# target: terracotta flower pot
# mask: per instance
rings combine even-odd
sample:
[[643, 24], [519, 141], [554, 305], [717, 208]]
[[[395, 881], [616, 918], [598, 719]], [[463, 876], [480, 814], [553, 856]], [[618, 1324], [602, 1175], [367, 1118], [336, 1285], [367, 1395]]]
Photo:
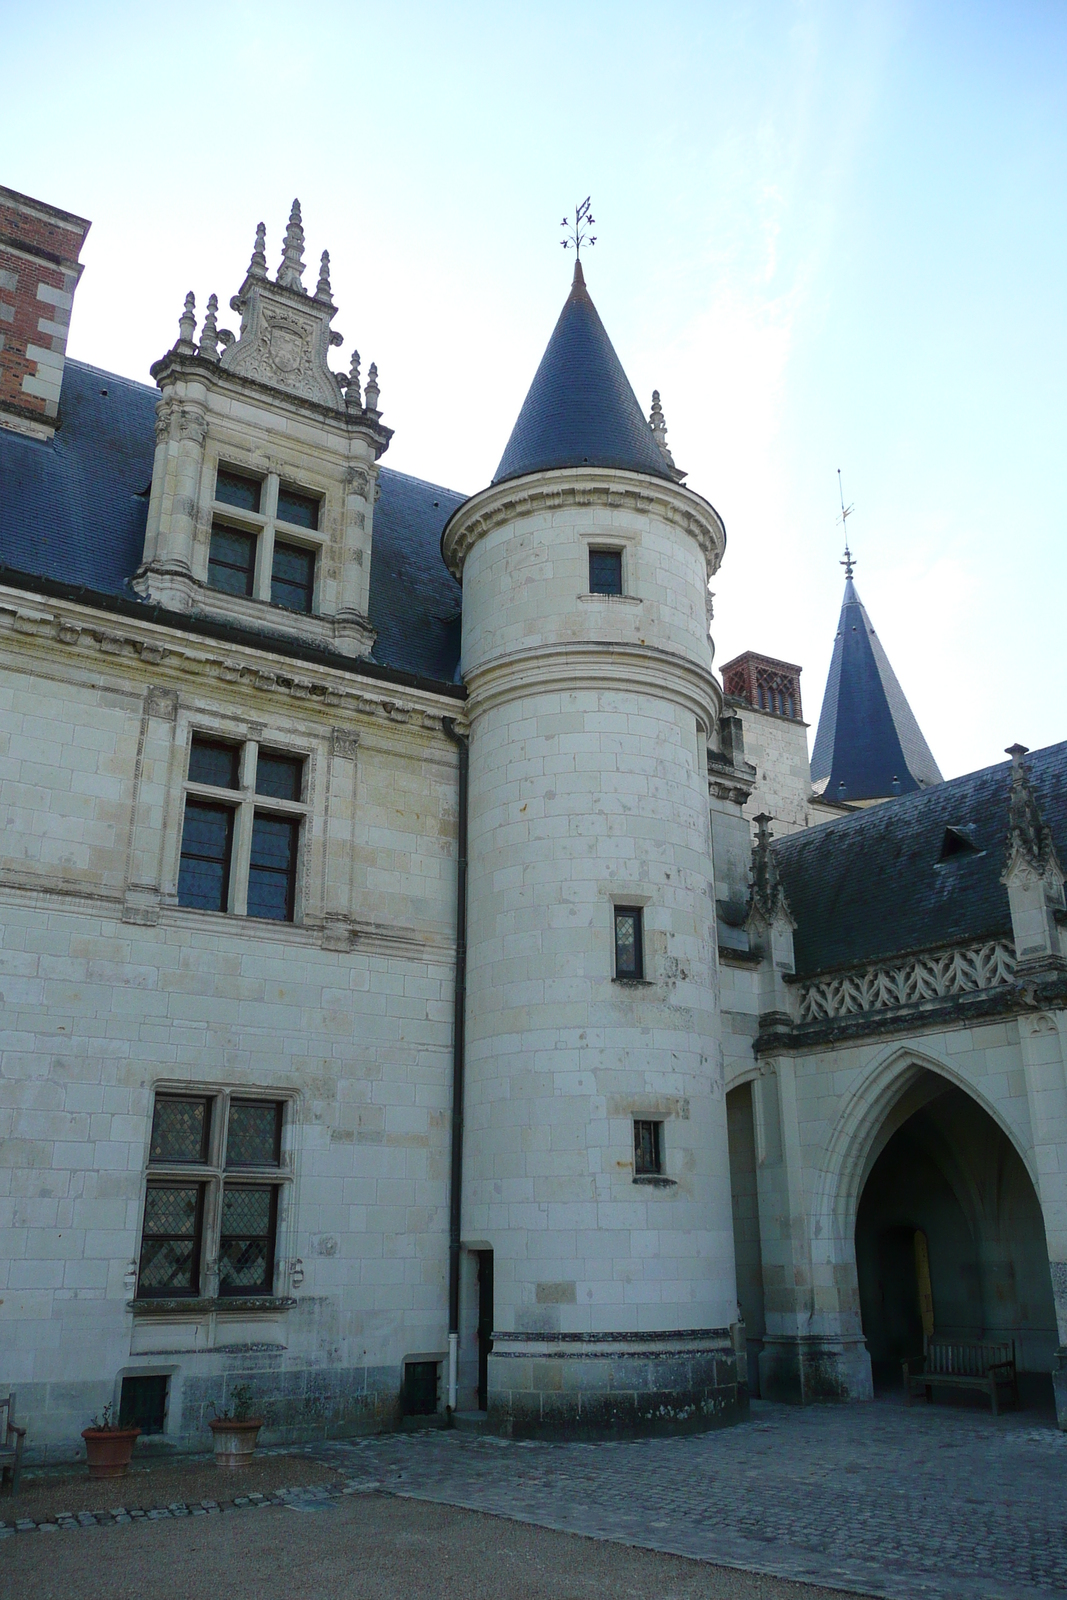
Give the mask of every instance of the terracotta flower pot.
[[263, 1418], [241, 1420], [218, 1418], [208, 1421], [213, 1434], [216, 1466], [230, 1470], [245, 1468], [251, 1463], [256, 1447], [258, 1433], [263, 1424]]
[[96, 1479], [126, 1476], [135, 1442], [141, 1431], [139, 1427], [104, 1429], [89, 1428], [81, 1432], [86, 1444], [89, 1476]]

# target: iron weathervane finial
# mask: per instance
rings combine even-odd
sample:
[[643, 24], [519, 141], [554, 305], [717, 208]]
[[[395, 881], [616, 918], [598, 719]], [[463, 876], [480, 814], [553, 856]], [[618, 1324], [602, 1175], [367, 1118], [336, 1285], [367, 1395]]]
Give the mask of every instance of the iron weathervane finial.
[[573, 220], [565, 215], [560, 226], [569, 231], [561, 242], [564, 249], [575, 248], [576, 256], [580, 257], [580, 249], [583, 244], [592, 247], [596, 242], [595, 236], [590, 235], [588, 231], [591, 226], [595, 226], [595, 220], [591, 213], [591, 199], [588, 195], [585, 200], [576, 206]]
[[845, 532], [845, 547], [844, 556], [840, 564], [844, 566], [846, 571], [846, 580], [852, 580], [855, 559], [852, 555], [849, 547], [847, 529], [847, 520], [854, 510], [854, 505], [850, 504], [846, 509], [844, 501], [841, 474], [841, 470], [837, 468], [841, 509], [840, 524]]

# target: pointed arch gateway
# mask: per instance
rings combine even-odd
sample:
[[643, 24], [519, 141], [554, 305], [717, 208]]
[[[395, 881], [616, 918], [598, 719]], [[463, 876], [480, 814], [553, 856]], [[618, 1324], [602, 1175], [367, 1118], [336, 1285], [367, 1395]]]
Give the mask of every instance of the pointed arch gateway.
[[1058, 1338], [1043, 1218], [1028, 1150], [995, 1106], [944, 1063], [912, 1050], [895, 1051], [847, 1104], [830, 1145], [816, 1201], [815, 1234], [832, 1242], [839, 1267], [855, 1266], [855, 1311], [869, 1350], [876, 1387], [899, 1387], [902, 1361], [921, 1353], [927, 1334], [957, 1340], [1014, 1340], [1024, 1400], [1050, 1399], [1049, 1377]]

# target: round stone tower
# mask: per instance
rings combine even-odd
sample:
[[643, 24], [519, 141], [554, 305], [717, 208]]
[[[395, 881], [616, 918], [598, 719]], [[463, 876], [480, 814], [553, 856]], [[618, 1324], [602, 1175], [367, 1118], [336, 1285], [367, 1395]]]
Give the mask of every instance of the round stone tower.
[[716, 953], [706, 743], [721, 708], [707, 628], [708, 579], [720, 562], [726, 534], [714, 508], [678, 482], [658, 410], [646, 421], [585, 287], [581, 265], [492, 485], [459, 508], [444, 531], [444, 558], [463, 585], [462, 671], [470, 692], [470, 756], [466, 1136], [463, 1231], [467, 1246], [492, 1256], [492, 1351], [484, 1377], [490, 1426], [518, 1435], [678, 1430], [732, 1419], [740, 1403], [731, 1327], [737, 1315]]

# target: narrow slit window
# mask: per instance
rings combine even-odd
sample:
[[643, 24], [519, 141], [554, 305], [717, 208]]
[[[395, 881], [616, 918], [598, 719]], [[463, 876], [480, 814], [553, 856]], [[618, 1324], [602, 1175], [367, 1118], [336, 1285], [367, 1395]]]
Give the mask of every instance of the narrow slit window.
[[233, 811], [228, 807], [206, 804], [190, 799], [186, 802], [178, 886], [178, 901], [181, 906], [212, 911], [226, 911], [228, 906], [233, 830]]
[[663, 1175], [663, 1122], [644, 1119], [634, 1119], [634, 1176], [650, 1177]]
[[296, 879], [300, 822], [295, 819], [281, 818], [257, 812], [254, 819], [248, 883], [247, 912], [248, 916], [293, 922], [295, 914]]
[[275, 541], [272, 568], [271, 603], [299, 613], [310, 614], [313, 610], [315, 554], [311, 549]]
[[622, 579], [622, 550], [613, 550], [591, 549], [589, 553], [589, 590], [591, 594], [612, 595], [619, 595], [623, 594]]
[[642, 910], [638, 908], [616, 906], [614, 911], [615, 979], [641, 979], [644, 975], [643, 965]]
[[260, 481], [220, 467], [217, 475], [215, 493], [216, 502], [231, 505], [240, 509], [258, 514], [260, 509], [261, 485]]
[[236, 596], [251, 597], [253, 593], [256, 551], [256, 536], [223, 527], [215, 527], [212, 531], [209, 559], [208, 580], [210, 587]]

